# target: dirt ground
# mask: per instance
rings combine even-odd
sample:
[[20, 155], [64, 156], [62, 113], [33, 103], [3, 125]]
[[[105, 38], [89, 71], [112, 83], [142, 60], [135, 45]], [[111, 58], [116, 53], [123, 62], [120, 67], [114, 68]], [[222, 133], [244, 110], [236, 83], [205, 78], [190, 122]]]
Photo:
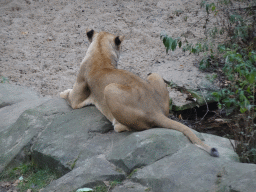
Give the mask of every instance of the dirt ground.
[[199, 62], [200, 57], [192, 55], [185, 54], [180, 50], [166, 54], [165, 48], [160, 38], [160, 33], [163, 32], [173, 37], [185, 36], [189, 42], [195, 42], [205, 37], [203, 28], [206, 11], [200, 7], [200, 0], [161, 0], [157, 1], [151, 0], [144, 1], [140, 0], [78, 0], [74, 1], [68, 0], [0, 0], [0, 78], [8, 78], [10, 83], [32, 87], [43, 95], [58, 95], [62, 91], [73, 86], [81, 62], [89, 45], [86, 35], [86, 29], [89, 28], [99, 31], [107, 31], [117, 35], [125, 35], [125, 40], [122, 48], [123, 52], [119, 61], [119, 68], [128, 70], [144, 78], [151, 72], [157, 72], [166, 79], [182, 86], [194, 87], [205, 81], [205, 74], [202, 74], [194, 64]]

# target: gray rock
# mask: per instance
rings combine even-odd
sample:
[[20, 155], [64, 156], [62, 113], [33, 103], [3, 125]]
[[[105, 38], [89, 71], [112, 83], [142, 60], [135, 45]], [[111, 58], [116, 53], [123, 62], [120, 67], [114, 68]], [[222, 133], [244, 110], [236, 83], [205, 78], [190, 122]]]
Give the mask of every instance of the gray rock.
[[61, 114], [69, 111], [72, 109], [61, 99], [56, 99], [48, 100], [40, 106], [33, 109], [29, 109], [22, 113], [15, 123], [10, 126], [6, 128], [1, 132], [0, 139], [0, 171], [2, 170], [7, 166], [12, 164], [14, 165], [20, 162], [25, 160], [30, 154], [30, 148], [40, 135], [41, 132], [48, 126], [49, 126], [54, 117], [58, 114]]
[[[210, 190], [219, 189], [218, 176], [217, 176], [222, 169], [225, 164], [234, 163], [232, 154], [229, 160], [226, 156], [221, 156], [218, 158], [213, 158], [205, 153], [205, 152], [192, 145], [187, 145], [186, 147], [180, 150], [175, 154], [171, 156], [168, 156], [146, 167], [139, 170], [131, 177], [134, 182], [138, 182], [145, 186], [150, 187], [155, 191], [161, 192], [164, 191], [186, 191], [197, 192]], [[220, 149], [220, 155], [224, 151]], [[230, 183], [231, 179], [227, 182]], [[256, 168], [256, 165], [253, 166]]]
[[40, 95], [36, 92], [31, 89], [24, 87], [8, 84], [6, 84], [0, 83], [0, 123], [1, 121], [0, 128], [0, 132], [4, 131], [4, 130], [8, 129], [8, 127], [14, 123], [25, 110], [33, 108], [40, 105], [50, 99], [50, 97], [40, 97]]
[[163, 129], [159, 128], [157, 129], [152, 129], [140, 132], [133, 133], [115, 145], [107, 157], [108, 160], [124, 170], [126, 173], [130, 173], [135, 168], [148, 165], [168, 155], [174, 154], [188, 144], [192, 143], [180, 132], [173, 130]]
[[78, 159], [77, 160], [74, 168], [78, 167], [83, 165], [85, 159], [92, 158], [90, 157], [100, 155], [102, 154], [106, 155], [107, 154], [112, 150], [113, 150], [115, 144], [119, 142], [121, 140], [125, 138], [132, 133], [129, 132], [117, 133], [113, 131], [110, 131], [110, 132], [103, 134], [97, 134], [91, 138], [89, 140], [85, 141], [84, 146], [86, 146], [82, 152], [80, 154]]
[[255, 191], [256, 175], [256, 165], [238, 163], [238, 157], [227, 139], [207, 134], [201, 134], [194, 131], [197, 136], [210, 146], [218, 148], [220, 154], [220, 158], [214, 158], [204, 151], [195, 146], [181, 132], [160, 128], [137, 132], [129, 132], [117, 133], [112, 130], [112, 125], [95, 107], [91, 106], [76, 110], [72, 110], [67, 104], [65, 100], [57, 98], [53, 99], [40, 97], [34, 92], [25, 88], [5, 85], [0, 87], [5, 92], [0, 95], [1, 100], [0, 120], [11, 119], [1, 124], [0, 145], [0, 171], [6, 168], [28, 160], [28, 157], [32, 157], [33, 162], [39, 166], [47, 166], [57, 173], [62, 176], [47, 186], [43, 191], [73, 191], [79, 188], [86, 187], [92, 188], [98, 185], [103, 185], [105, 181], [124, 181], [112, 189], [113, 192], [166, 191], [233, 191], [250, 192]]
[[256, 165], [254, 164], [239, 163], [235, 163], [231, 162], [232, 163], [224, 164], [222, 167], [217, 176], [218, 178], [216, 182], [219, 186], [218, 187], [219, 190], [237, 192], [235, 191], [244, 192], [255, 192], [256, 186]]
[[54, 181], [43, 190], [43, 192], [56, 192], [54, 191], [68, 192], [73, 191], [79, 188], [86, 187], [93, 187], [97, 185], [104, 185], [104, 181], [121, 181], [125, 179], [125, 175], [123, 173], [117, 172], [115, 166], [110, 163], [103, 158], [105, 157], [100, 156], [98, 157], [94, 157], [85, 161], [83, 165], [73, 170], [62, 177]]
[[[93, 148], [91, 149], [87, 147], [91, 139], [95, 136], [96, 132], [103, 133], [109, 131], [112, 127], [111, 123], [93, 106], [88, 107], [76, 110], [73, 110], [65, 114], [57, 116], [51, 124], [40, 136], [40, 137], [33, 147], [32, 157], [35, 162], [40, 166], [47, 166], [59, 173], [63, 174], [69, 171], [75, 167], [77, 161], [80, 160], [80, 156], [86, 159], [99, 154], [99, 152]], [[101, 147], [98, 144], [97, 147]], [[104, 151], [104, 147], [102, 150]]]
[[221, 158], [224, 161], [239, 162], [239, 158], [237, 154], [235, 153], [233, 148], [230, 142], [233, 142], [234, 145], [234, 141], [221, 137], [213, 135], [202, 133], [201, 133], [204, 138], [204, 143], [212, 147], [213, 147], [217, 148], [220, 154]]
[[112, 191], [113, 192], [141, 192], [146, 191], [150, 192], [151, 191], [150, 188], [140, 185], [142, 184], [132, 182], [130, 181], [126, 181], [124, 182], [120, 185], [116, 186]]

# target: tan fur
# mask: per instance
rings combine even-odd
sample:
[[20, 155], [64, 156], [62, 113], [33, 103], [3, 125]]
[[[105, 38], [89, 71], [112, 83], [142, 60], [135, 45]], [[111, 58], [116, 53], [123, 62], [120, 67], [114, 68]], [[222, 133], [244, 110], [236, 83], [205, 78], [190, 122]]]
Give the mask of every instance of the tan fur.
[[[163, 127], [177, 130], [185, 134], [192, 142], [208, 152], [211, 153], [211, 148], [203, 143], [187, 126], [167, 118], [169, 111], [169, 96], [166, 85], [161, 77], [157, 74], [153, 74], [149, 75], [146, 81], [142, 79], [130, 72], [123, 70], [117, 69], [117, 63], [122, 45], [116, 45], [115, 40], [116, 36], [106, 32], [102, 32], [98, 33], [94, 31], [92, 38], [89, 38], [89, 34], [90, 30], [87, 30], [88, 37], [91, 43], [86, 54], [86, 55], [81, 64], [77, 79], [72, 89], [69, 89], [59, 94], [61, 97], [67, 100], [73, 109], [77, 109], [88, 105], [93, 104], [113, 123], [115, 131], [119, 132], [123, 131], [144, 130], [156, 127]], [[119, 39], [122, 42], [124, 38], [122, 35]]]

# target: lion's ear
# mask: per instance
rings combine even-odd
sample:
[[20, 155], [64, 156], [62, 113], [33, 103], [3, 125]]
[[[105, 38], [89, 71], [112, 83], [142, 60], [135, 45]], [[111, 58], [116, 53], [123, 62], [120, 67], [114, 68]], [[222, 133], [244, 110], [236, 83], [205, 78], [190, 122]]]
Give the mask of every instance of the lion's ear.
[[116, 46], [119, 46], [124, 39], [124, 36], [117, 36], [114, 40]]
[[95, 32], [94, 30], [86, 30], [87, 36], [90, 42], [92, 41], [92, 38]]

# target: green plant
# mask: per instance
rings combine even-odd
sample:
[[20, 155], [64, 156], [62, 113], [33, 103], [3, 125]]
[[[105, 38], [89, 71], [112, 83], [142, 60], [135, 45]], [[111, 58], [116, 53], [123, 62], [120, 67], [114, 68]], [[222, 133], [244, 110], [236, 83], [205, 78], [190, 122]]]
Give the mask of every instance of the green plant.
[[98, 185], [100, 186], [97, 186], [93, 188], [93, 192], [107, 192], [108, 190], [107, 186], [103, 185]]
[[10, 180], [16, 179], [22, 175], [28, 174], [32, 169], [33, 171], [33, 166], [30, 164], [23, 164], [19, 166], [11, 169], [9, 169], [1, 173], [0, 178], [4, 180], [5, 179], [12, 179]]
[[128, 176], [128, 178], [131, 178], [138, 170], [139, 169], [134, 169]]
[[56, 174], [52, 172], [48, 169], [40, 169], [36, 168], [33, 164], [29, 163], [25, 163], [27, 164], [21, 164], [20, 166], [10, 169], [7, 170], [1, 173], [0, 178], [1, 180], [5, 180], [9, 181], [12, 180], [16, 180], [20, 178], [20, 182], [17, 187], [19, 191], [24, 192], [28, 190], [26, 189], [31, 189], [34, 191], [38, 191], [42, 188], [49, 184], [52, 180], [57, 179], [57, 178]]
[[[205, 33], [205, 39], [195, 44], [189, 43], [185, 38], [184, 42], [178, 37], [175, 39], [166, 35], [160, 36], [168, 54], [168, 50], [175, 51], [178, 45], [184, 52], [189, 51], [190, 53], [198, 55], [203, 52], [202, 60], [198, 63], [201, 70], [214, 71], [214, 75], [205, 77], [211, 81], [218, 80], [221, 89], [219, 91], [212, 93], [218, 103], [218, 106], [221, 111], [226, 111], [225, 115], [230, 115], [234, 116], [235, 124], [229, 125], [233, 134], [232, 138], [236, 140], [234, 148], [239, 155], [242, 162], [256, 163], [256, 112], [255, 94], [256, 90], [256, 38], [253, 33], [256, 29], [255, 25], [256, 21], [255, 10], [256, 3], [252, 3], [248, 2], [248, 7], [242, 8], [235, 7], [230, 0], [218, 0], [217, 2], [203, 1], [200, 4], [202, 8], [205, 8], [206, 14], [205, 21], [203, 26]], [[218, 25], [211, 23], [212, 18], [218, 18]], [[236, 121], [238, 115], [242, 116], [243, 123]], [[223, 39], [221, 42], [219, 39]]]
[[176, 50], [177, 44], [179, 47], [179, 49], [182, 45], [182, 43], [180, 38], [173, 39], [173, 38], [168, 36], [165, 34], [161, 34], [160, 37], [163, 41], [164, 44], [166, 48], [166, 53], [168, 53], [168, 50], [172, 50], [172, 51]]
[[223, 68], [223, 71], [226, 77], [231, 83], [226, 89], [222, 89], [221, 91], [213, 93], [213, 95], [219, 103], [219, 107], [222, 108], [221, 106], [223, 105], [228, 108], [233, 106], [239, 109], [241, 113], [245, 113], [246, 111], [250, 111], [251, 109], [256, 110], [255, 105], [255, 101], [254, 96], [255, 98], [256, 75], [256, 68], [255, 66], [256, 62], [255, 58], [256, 56], [255, 52], [251, 52], [247, 55], [242, 55], [236, 52], [236, 50], [229, 50], [229, 48], [224, 56], [225, 60], [225, 64]]
[[207, 74], [206, 77], [206, 79], [210, 81], [211, 82], [215, 82], [213, 81], [217, 78], [217, 74], [215, 73], [214, 73], [210, 75]]
[[113, 188], [117, 185], [122, 184], [120, 183], [122, 182], [118, 181], [114, 180], [116, 181], [111, 181], [110, 184], [110, 188]]

